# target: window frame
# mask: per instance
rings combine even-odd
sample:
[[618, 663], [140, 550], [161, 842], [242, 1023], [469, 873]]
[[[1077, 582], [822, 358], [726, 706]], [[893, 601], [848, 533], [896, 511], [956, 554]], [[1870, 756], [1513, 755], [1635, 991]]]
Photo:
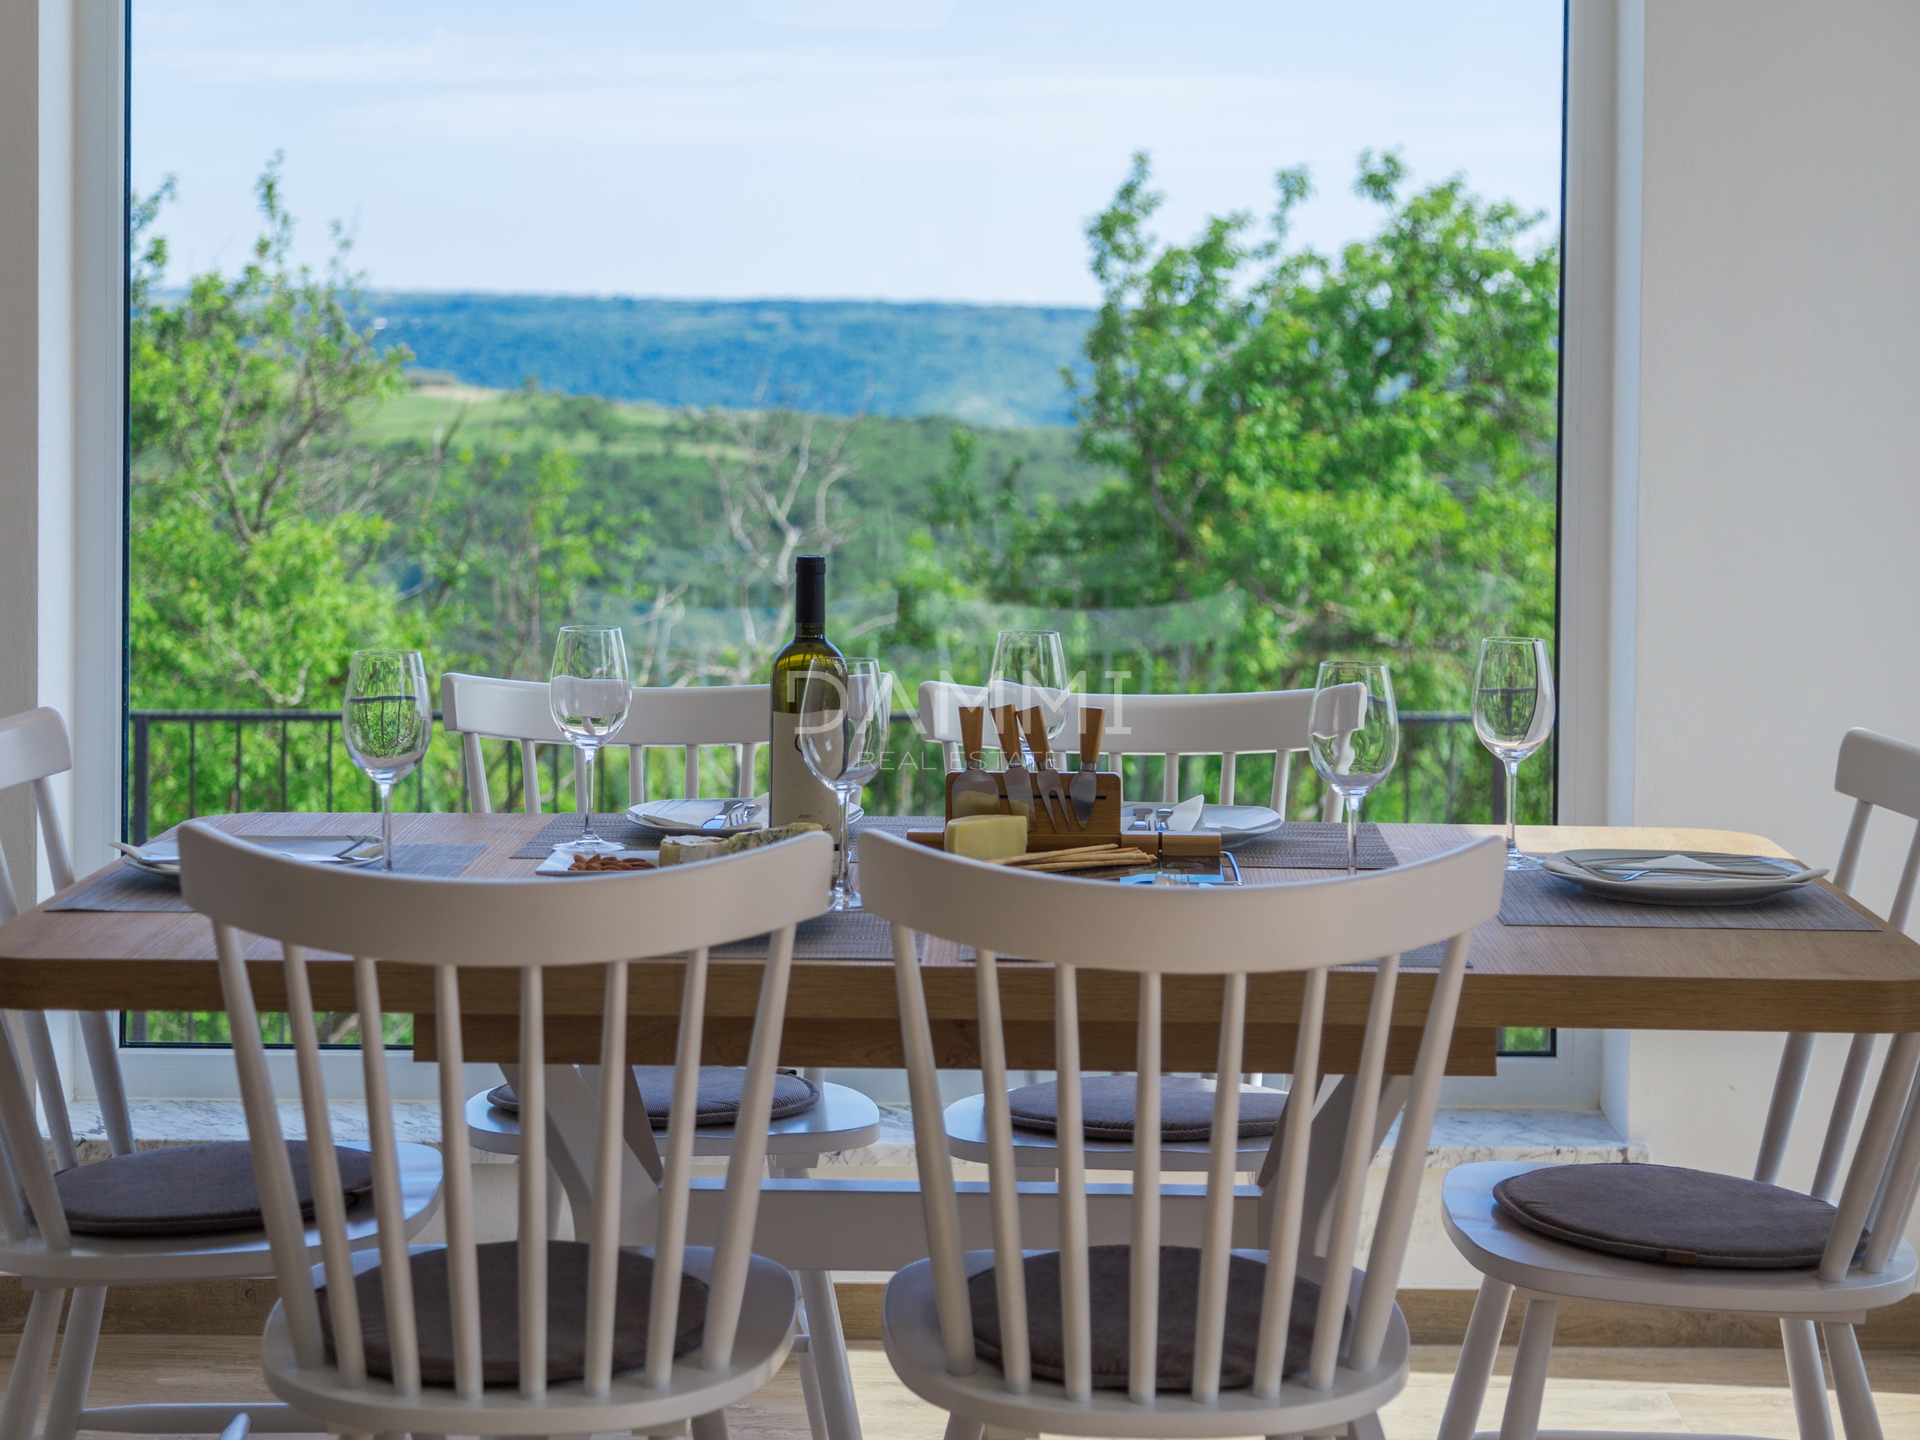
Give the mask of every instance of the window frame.
[[[1643, 0], [1568, 0], [1564, 30], [1560, 423], [1558, 430], [1557, 676], [1562, 708], [1554, 781], [1557, 821], [1631, 823], [1631, 690], [1616, 677], [1630, 673], [1633, 566], [1629, 543], [1611, 545], [1634, 501], [1630, 460], [1635, 416], [1615, 414], [1615, 396], [1629, 397], [1637, 344], [1638, 128]], [[78, 449], [71, 471], [73, 609], [66, 632], [52, 641], [72, 652], [75, 768], [68, 804], [76, 850], [85, 864], [124, 829], [127, 690], [125, 529], [128, 503], [126, 302], [131, 0], [53, 0], [42, 7], [40, 112], [70, 117], [65, 174], [42, 158], [41, 197], [64, 179], [72, 229], [67, 330], [72, 359], [70, 408]], [[1603, 1046], [1599, 1032], [1562, 1031], [1553, 1057], [1502, 1057], [1498, 1077], [1456, 1077], [1442, 1088], [1445, 1104], [1599, 1109]], [[238, 1096], [224, 1050], [130, 1046], [120, 1052], [130, 1094], [138, 1098]], [[413, 1097], [415, 1069], [431, 1094], [429, 1067], [390, 1061], [397, 1097]], [[77, 1037], [69, 1034], [62, 1059], [80, 1091], [90, 1090]], [[53, 95], [45, 77], [57, 71], [64, 40], [71, 92]], [[326, 1060], [341, 1066], [358, 1074], [358, 1057], [341, 1051]], [[71, 22], [67, 36], [48, 39], [46, 25]], [[43, 615], [39, 647], [50, 648]]]

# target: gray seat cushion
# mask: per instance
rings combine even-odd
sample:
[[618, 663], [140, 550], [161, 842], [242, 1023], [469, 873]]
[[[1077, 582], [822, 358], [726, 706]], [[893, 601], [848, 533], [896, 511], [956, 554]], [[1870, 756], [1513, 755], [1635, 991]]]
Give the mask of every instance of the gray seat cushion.
[[[700, 1067], [696, 1115], [700, 1126], [730, 1126], [737, 1121], [746, 1070], [734, 1067]], [[821, 1086], [803, 1076], [780, 1070], [775, 1076], [770, 1120], [779, 1120], [810, 1111], [820, 1102]], [[664, 1130], [668, 1124], [673, 1085], [673, 1066], [634, 1066], [635, 1077], [653, 1129]], [[510, 1085], [500, 1085], [488, 1092], [488, 1102], [495, 1107], [517, 1115], [520, 1104]]]
[[[1131, 1246], [1107, 1245], [1089, 1248], [1093, 1386], [1100, 1389], [1128, 1388]], [[1160, 1253], [1157, 1390], [1175, 1392], [1191, 1390], [1201, 1251], [1193, 1247], [1162, 1246]], [[1243, 1388], [1252, 1383], [1266, 1273], [1265, 1263], [1235, 1254], [1230, 1257], [1221, 1388]], [[1058, 1381], [1064, 1379], [1064, 1342], [1059, 1251], [1029, 1256], [1024, 1260], [1031, 1362], [1034, 1375]], [[992, 1266], [968, 1279], [976, 1354], [997, 1365], [1001, 1357], [1001, 1332], [995, 1272]], [[1292, 1374], [1306, 1367], [1320, 1294], [1319, 1285], [1302, 1278], [1295, 1283], [1282, 1374]]]
[[[483, 1374], [486, 1385], [517, 1385], [519, 1376], [518, 1242], [506, 1241], [477, 1246]], [[561, 1383], [583, 1378], [589, 1245], [577, 1241], [548, 1241], [548, 1382]], [[446, 1249], [438, 1247], [413, 1252], [410, 1262], [421, 1376], [425, 1384], [454, 1384], [452, 1314]], [[620, 1251], [616, 1288], [613, 1367], [615, 1373], [644, 1365], [653, 1271], [652, 1259], [636, 1251]], [[375, 1266], [354, 1277], [369, 1374], [388, 1379], [394, 1373], [381, 1267]], [[701, 1343], [709, 1288], [702, 1280], [683, 1273], [674, 1354], [683, 1355]], [[334, 1344], [331, 1315], [324, 1286], [318, 1291], [323, 1331], [330, 1355]]]
[[1710, 1268], [1785, 1269], [1815, 1267], [1822, 1258], [1835, 1214], [1834, 1206], [1796, 1191], [1743, 1178], [1649, 1163], [1546, 1166], [1501, 1180], [1492, 1192], [1501, 1212], [1530, 1229], [1580, 1247], [1641, 1260]]
[[[1135, 1076], [1083, 1076], [1082, 1083], [1083, 1130], [1087, 1139], [1128, 1142], [1134, 1139]], [[1161, 1084], [1161, 1138], [1163, 1142], [1208, 1140], [1211, 1136], [1215, 1082], [1188, 1077], [1163, 1077]], [[1049, 1081], [1014, 1089], [1009, 1095], [1012, 1123], [1018, 1128], [1051, 1134], [1056, 1132], [1058, 1099], [1056, 1082]], [[1244, 1138], [1273, 1135], [1285, 1107], [1286, 1092], [1242, 1086], [1238, 1135]]]
[[[118, 1237], [164, 1237], [262, 1229], [263, 1223], [249, 1144], [243, 1141], [206, 1143], [142, 1151], [76, 1167], [54, 1177], [70, 1229], [77, 1234]], [[372, 1186], [371, 1156], [367, 1151], [335, 1147], [343, 1196], [349, 1207], [368, 1199]], [[314, 1210], [306, 1141], [287, 1142], [296, 1191], [304, 1215], [311, 1220]]]

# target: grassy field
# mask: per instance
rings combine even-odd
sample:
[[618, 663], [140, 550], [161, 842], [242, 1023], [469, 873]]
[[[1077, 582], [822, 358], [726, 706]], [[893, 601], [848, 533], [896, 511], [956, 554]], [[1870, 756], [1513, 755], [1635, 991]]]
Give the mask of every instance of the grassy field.
[[[711, 461], [739, 459], [741, 451], [726, 440], [726, 418], [716, 412], [444, 383], [424, 383], [359, 418], [355, 439], [394, 454], [419, 453], [440, 440], [479, 452], [528, 458], [557, 447], [574, 455], [585, 481], [580, 497], [616, 524], [645, 534], [649, 581], [669, 585], [690, 583], [696, 593], [713, 571], [710, 552], [720, 512]], [[930, 482], [951, 465], [953, 432], [964, 429], [976, 439], [975, 476], [984, 488], [1018, 465], [1017, 490], [1030, 501], [1046, 495], [1061, 503], [1091, 493], [1106, 477], [1075, 454], [1076, 432], [1070, 427], [984, 428], [941, 416], [905, 418], [871, 415], [854, 419], [815, 417], [816, 454], [851, 425], [844, 456], [853, 468], [833, 489], [850, 533], [834, 557], [834, 590], [844, 596], [890, 588], [915, 533], [926, 528]]]

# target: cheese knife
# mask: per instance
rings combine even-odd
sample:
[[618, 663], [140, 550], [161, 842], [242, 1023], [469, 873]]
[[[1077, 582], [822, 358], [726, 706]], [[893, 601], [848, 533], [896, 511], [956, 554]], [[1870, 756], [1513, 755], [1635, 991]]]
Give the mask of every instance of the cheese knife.
[[1071, 780], [1069, 788], [1078, 827], [1084, 830], [1091, 821], [1097, 800], [1099, 787], [1098, 770], [1105, 723], [1104, 708], [1081, 708], [1080, 713], [1080, 749], [1081, 767]]
[[976, 706], [963, 706], [958, 710], [963, 754], [963, 768], [952, 783], [950, 813], [955, 817], [982, 814], [999, 814], [1004, 812], [1004, 802], [998, 781], [984, 769], [983, 741], [984, 708]]
[[993, 707], [992, 712], [1006, 764], [1004, 774], [1005, 789], [1011, 812], [1031, 819], [1033, 812], [1033, 786], [1022, 756], [1016, 708], [1010, 704]]
[[1050, 828], [1058, 834], [1069, 830], [1069, 807], [1064, 778], [1052, 765], [1050, 741], [1043, 709], [1036, 705], [1023, 712], [1028, 748], [1039, 767], [1035, 779], [1045, 802], [1045, 812]]

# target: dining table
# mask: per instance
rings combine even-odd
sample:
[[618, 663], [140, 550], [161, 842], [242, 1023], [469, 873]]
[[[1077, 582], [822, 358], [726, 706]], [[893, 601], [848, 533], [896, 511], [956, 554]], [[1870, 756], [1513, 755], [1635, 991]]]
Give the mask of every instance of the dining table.
[[[1447, 1069], [1458, 1076], [1495, 1074], [1498, 1030], [1509, 1027], [1879, 1033], [1920, 1030], [1920, 946], [1821, 880], [1823, 919], [1809, 925], [1726, 908], [1679, 919], [1659, 907], [1598, 923], [1557, 922], [1538, 906], [1486, 923], [1474, 934]], [[58, 909], [114, 877], [99, 871], [0, 927], [0, 1009], [199, 1011], [224, 1009], [209, 921], [160, 896], [150, 908]], [[890, 927], [877, 914], [826, 914], [799, 927], [780, 1051], [783, 1066], [892, 1069], [903, 1066]], [[794, 1269], [890, 1271], [925, 1253], [912, 1182], [823, 1178], [766, 1180], [755, 1247]], [[545, 998], [554, 1162], [590, 1171], [594, 1129], [590, 1090], [572, 1067], [598, 1058], [603, 988], [598, 967], [547, 971]], [[531, 878], [560, 817], [517, 814], [404, 814], [395, 817], [396, 852], [443, 855], [464, 879]], [[1330, 1191], [1339, 1143], [1354, 1102], [1352, 1072], [1378, 966], [1365, 962], [1333, 971], [1326, 996], [1323, 1073], [1332, 1078], [1316, 1106], [1309, 1192]], [[711, 954], [702, 1063], [742, 1063], [758, 1006], [765, 937], [743, 937]], [[938, 937], [918, 937], [918, 956], [942, 1067], [978, 1068], [971, 952]], [[1519, 826], [1520, 848], [1533, 853], [1598, 847], [1787, 854], [1764, 837], [1703, 828]], [[1080, 987], [1083, 1066], [1090, 1071], [1132, 1069], [1137, 987], [1129, 975], [1084, 973]], [[518, 975], [484, 969], [461, 976], [464, 1056], [518, 1070]], [[677, 1037], [681, 959], [636, 955], [629, 986], [629, 1059], [671, 1064]], [[1396, 1042], [1390, 1046], [1373, 1141], [1378, 1148], [1400, 1108], [1436, 974], [1437, 954], [1403, 956], [1393, 999]], [[1163, 1064], [1168, 1071], [1209, 1071], [1217, 1041], [1221, 981], [1185, 976], [1165, 982]], [[1010, 1068], [1052, 1068], [1051, 977], [1045, 965], [1008, 960], [1001, 975]], [[1290, 1069], [1302, 988], [1297, 975], [1253, 976], [1247, 992], [1246, 1070], [1283, 1074]], [[1266, 884], [1328, 878], [1330, 827], [1300, 826], [1297, 853], [1286, 837], [1242, 853], [1242, 883]], [[379, 974], [383, 1009], [413, 1016], [413, 1058], [435, 1058], [433, 976], [427, 968], [385, 965]], [[1499, 830], [1489, 826], [1385, 823], [1370, 831], [1377, 866], [1411, 862]], [[365, 834], [378, 820], [365, 814], [259, 813], [208, 818], [235, 834]], [[648, 1159], [629, 1149], [622, 1158], [627, 1242], [642, 1243], [650, 1225]], [[354, 1009], [350, 960], [315, 952], [308, 959], [315, 1007]], [[246, 954], [259, 1009], [286, 1004], [278, 946], [248, 936]], [[1125, 1242], [1126, 1185], [1090, 1190], [1092, 1236]], [[1202, 1223], [1201, 1187], [1166, 1186], [1169, 1243]], [[1045, 1245], [1056, 1215], [1045, 1186], [1024, 1185], [1020, 1201], [1033, 1243]], [[1245, 1186], [1234, 1205], [1235, 1244], [1256, 1244], [1263, 1194]], [[986, 1241], [991, 1226], [983, 1186], [962, 1185], [963, 1223]], [[689, 1238], [717, 1222], [719, 1182], [706, 1182]], [[864, 823], [900, 833], [938, 821], [875, 816]]]

